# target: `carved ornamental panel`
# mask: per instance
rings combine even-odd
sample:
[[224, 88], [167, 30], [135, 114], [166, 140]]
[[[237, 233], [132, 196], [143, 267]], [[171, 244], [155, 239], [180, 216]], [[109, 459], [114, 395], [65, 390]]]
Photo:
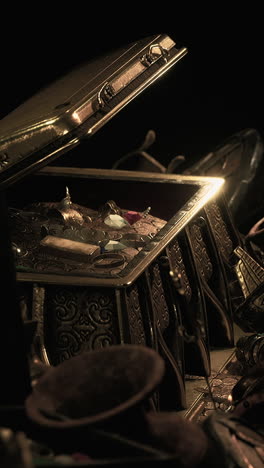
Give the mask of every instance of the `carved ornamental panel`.
[[119, 343], [119, 331], [118, 322], [115, 304], [115, 296], [114, 291], [108, 290], [92, 290], [81, 287], [50, 287], [46, 289], [45, 314], [45, 343], [51, 364], [57, 364], [62, 361], [78, 354], [83, 351], [92, 350]]
[[184, 290], [184, 293], [187, 301], [190, 302], [192, 296], [192, 292], [190, 284], [188, 277], [186, 273], [186, 269], [184, 263], [181, 250], [179, 243], [177, 239], [174, 239], [170, 244], [168, 248], [169, 255], [172, 268], [180, 275], [181, 279], [181, 285]]
[[134, 344], [146, 345], [146, 338], [145, 334], [141, 308], [140, 303], [139, 293], [137, 284], [135, 284], [126, 290], [126, 295], [128, 318], [129, 329], [130, 331], [131, 343]]
[[220, 208], [216, 202], [211, 202], [206, 206], [205, 210], [209, 218], [216, 244], [218, 249], [227, 261], [232, 254], [234, 247], [232, 240], [230, 236], [226, 225], [223, 219]]
[[169, 325], [169, 311], [164, 292], [159, 266], [156, 262], [155, 264], [152, 264], [149, 270], [150, 274], [151, 290], [153, 302], [153, 306], [155, 310], [155, 315], [159, 326], [162, 333], [166, 330]]
[[213, 271], [213, 266], [209, 257], [206, 245], [203, 238], [201, 228], [196, 223], [192, 223], [190, 227], [190, 233], [193, 250], [197, 264], [198, 269], [203, 279], [207, 282], [209, 281], [212, 275]]

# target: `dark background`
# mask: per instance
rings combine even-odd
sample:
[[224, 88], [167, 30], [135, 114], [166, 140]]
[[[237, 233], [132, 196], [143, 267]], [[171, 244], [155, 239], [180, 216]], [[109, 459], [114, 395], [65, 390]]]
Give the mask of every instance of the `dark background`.
[[[256, 128], [263, 135], [263, 106], [264, 102], [262, 60], [262, 28], [256, 24], [261, 12], [245, 10], [241, 20], [237, 14], [233, 20], [223, 8], [221, 19], [217, 12], [207, 12], [202, 21], [191, 8], [189, 12], [196, 21], [195, 26], [189, 22], [188, 16], [182, 20], [180, 15], [170, 12], [174, 21], [163, 21], [165, 16], [171, 16], [168, 11], [164, 14], [162, 5], [154, 13], [140, 13], [137, 6], [126, 4], [118, 18], [113, 7], [108, 10], [102, 5], [94, 6], [88, 13], [71, 5], [71, 9], [61, 16], [43, 7], [31, 17], [20, 19], [17, 12], [17, 24], [10, 23], [7, 34], [2, 37], [0, 119], [42, 87], [81, 62], [145, 36], [165, 32], [190, 51], [166, 76], [136, 99], [136, 103], [131, 103], [131, 112], [124, 110], [116, 117], [115, 127], [121, 130], [111, 143], [107, 140], [112, 136], [112, 124], [107, 124], [106, 136], [96, 135], [84, 165], [95, 165], [89, 161], [95, 160], [100, 151], [101, 158], [114, 160], [141, 143], [147, 130], [153, 128], [158, 136], [151, 154], [166, 165], [175, 154], [184, 154], [190, 160], [197, 158], [211, 150], [229, 136], [238, 131], [248, 127]], [[109, 157], [109, 147], [112, 153]]]

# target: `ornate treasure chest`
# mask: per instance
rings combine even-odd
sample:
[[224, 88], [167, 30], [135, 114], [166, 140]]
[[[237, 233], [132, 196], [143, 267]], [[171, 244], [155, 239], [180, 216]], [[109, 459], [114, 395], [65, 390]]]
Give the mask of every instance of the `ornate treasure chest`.
[[[210, 348], [233, 346], [233, 305], [228, 283], [234, 280], [233, 251], [239, 244], [239, 238], [231, 219], [221, 191], [223, 179], [217, 178], [124, 171], [101, 168], [84, 168], [55, 166], [53, 161], [65, 152], [74, 162], [74, 150], [83, 139], [93, 135], [134, 98], [181, 59], [188, 51], [183, 47], [179, 48], [171, 38], [164, 34], [143, 39], [125, 48], [82, 66], [35, 96], [3, 119], [0, 128], [0, 183], [7, 196], [9, 211], [12, 242], [17, 272], [17, 281], [23, 315], [38, 322], [33, 351], [45, 362], [54, 365], [84, 351], [123, 343], [142, 344], [157, 350], [165, 359], [166, 373], [155, 402], [161, 409], [179, 409], [185, 407], [185, 374], [210, 375]], [[113, 152], [109, 151], [106, 158], [114, 160]]]

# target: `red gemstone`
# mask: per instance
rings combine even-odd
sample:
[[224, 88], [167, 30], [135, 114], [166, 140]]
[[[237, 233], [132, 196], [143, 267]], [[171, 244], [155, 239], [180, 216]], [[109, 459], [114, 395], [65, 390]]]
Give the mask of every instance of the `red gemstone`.
[[134, 223], [142, 218], [142, 216], [137, 212], [133, 211], [129, 211], [123, 214], [123, 218], [125, 218], [128, 222], [130, 225], [134, 224]]

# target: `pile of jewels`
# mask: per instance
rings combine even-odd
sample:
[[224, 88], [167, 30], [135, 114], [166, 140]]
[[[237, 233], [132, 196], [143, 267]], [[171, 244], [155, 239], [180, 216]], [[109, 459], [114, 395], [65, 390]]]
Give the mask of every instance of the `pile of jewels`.
[[100, 207], [97, 211], [72, 202], [68, 187], [66, 187], [66, 196], [59, 202], [47, 202], [35, 203], [27, 206], [22, 210], [10, 207], [11, 233], [12, 243], [18, 271], [54, 271], [108, 274], [115, 274], [121, 271], [156, 234], [167, 222], [149, 214], [151, 207], [141, 212], [119, 208], [114, 200], [110, 200]]

